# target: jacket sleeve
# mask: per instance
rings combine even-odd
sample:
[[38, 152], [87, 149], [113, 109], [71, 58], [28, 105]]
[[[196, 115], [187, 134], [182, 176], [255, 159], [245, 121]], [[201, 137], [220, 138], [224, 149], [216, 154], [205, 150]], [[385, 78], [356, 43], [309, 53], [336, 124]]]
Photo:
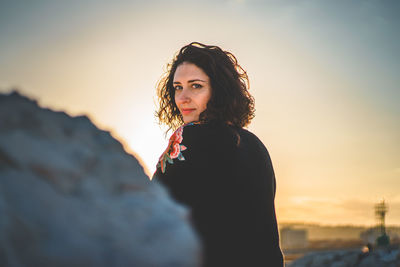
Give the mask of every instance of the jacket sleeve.
[[[238, 181], [238, 192], [239, 198], [235, 198], [236, 204], [245, 216], [238, 218], [240, 224], [247, 228], [247, 232], [241, 232], [243, 243], [249, 243], [253, 245], [252, 249], [245, 250], [255, 261], [253, 266], [283, 266], [283, 256], [279, 244], [279, 237], [274, 204], [276, 185], [275, 176], [271, 160], [268, 152], [265, 146], [255, 135], [249, 133], [242, 136], [242, 145], [240, 152], [237, 156], [241, 162], [240, 167], [234, 171], [233, 175]], [[260, 264], [255, 263], [260, 262]]]
[[[226, 180], [221, 186], [221, 192], [224, 197], [220, 199], [220, 203], [219, 208], [222, 212], [217, 215], [221, 223], [221, 227], [225, 233], [222, 237], [221, 243], [226, 243], [228, 249], [225, 252], [227, 257], [233, 253], [238, 255], [232, 264], [241, 262], [242, 266], [270, 266], [277, 267], [283, 266], [283, 256], [279, 244], [279, 238], [276, 218], [274, 201], [275, 193], [275, 177], [271, 161], [268, 152], [263, 144], [255, 137], [248, 139], [242, 135], [242, 144], [236, 153], [232, 153], [232, 157], [228, 157], [228, 161], [221, 161], [226, 167], [224, 172]], [[229, 164], [230, 161], [235, 164]]]

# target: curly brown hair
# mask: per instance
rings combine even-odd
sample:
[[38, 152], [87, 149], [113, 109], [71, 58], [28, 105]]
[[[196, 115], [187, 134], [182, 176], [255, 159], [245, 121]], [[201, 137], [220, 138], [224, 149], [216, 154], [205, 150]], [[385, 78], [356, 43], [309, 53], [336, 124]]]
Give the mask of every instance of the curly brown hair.
[[156, 116], [161, 124], [166, 124], [169, 128], [167, 132], [172, 129], [174, 130], [183, 124], [183, 118], [175, 102], [175, 90], [173, 84], [173, 80], [175, 72], [178, 66], [184, 62], [192, 63], [203, 70], [210, 79], [210, 83], [212, 90], [212, 95], [207, 105], [207, 109], [200, 114], [200, 121], [221, 121], [239, 127], [246, 127], [254, 117], [254, 99], [249, 92], [249, 80], [246, 71], [239, 65], [235, 56], [230, 52], [224, 51], [218, 46], [205, 45], [197, 42], [193, 42], [183, 47], [182, 47], [169, 65], [168, 63], [166, 73], [162, 76], [157, 85], [157, 94], [159, 102], [159, 107]]

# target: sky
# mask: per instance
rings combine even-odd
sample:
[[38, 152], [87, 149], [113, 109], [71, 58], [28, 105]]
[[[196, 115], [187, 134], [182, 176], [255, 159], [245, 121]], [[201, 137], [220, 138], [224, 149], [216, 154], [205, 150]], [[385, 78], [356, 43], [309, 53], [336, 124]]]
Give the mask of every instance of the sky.
[[263, 141], [270, 153], [275, 170], [277, 185], [276, 205], [278, 222], [300, 221], [333, 224], [375, 225], [374, 204], [384, 199], [390, 205], [386, 220], [388, 224], [400, 225], [400, 65], [400, 2], [371, 0], [359, 1], [326, 1], [308, 0], [286, 1], [270, 0], [184, 1], [72, 0], [0, 1], [0, 92], [8, 92], [13, 88], [30, 97], [37, 99], [42, 106], [65, 111], [72, 116], [86, 114], [99, 128], [111, 131], [113, 135], [124, 144], [126, 150], [140, 158], [150, 176], [154, 171], [157, 160], [167, 144], [166, 128], [158, 125], [154, 116], [157, 101], [155, 91], [156, 84], [176, 52], [183, 46], [193, 41], [216, 45], [232, 52], [249, 75], [251, 92], [256, 99], [256, 117], [248, 128]]

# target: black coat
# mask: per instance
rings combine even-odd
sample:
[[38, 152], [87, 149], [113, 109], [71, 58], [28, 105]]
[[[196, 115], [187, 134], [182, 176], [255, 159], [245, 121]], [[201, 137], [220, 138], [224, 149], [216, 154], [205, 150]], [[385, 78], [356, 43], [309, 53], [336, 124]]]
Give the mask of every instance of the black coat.
[[[220, 123], [186, 125], [174, 134], [179, 137], [179, 131], [181, 131], [183, 139], [177, 138], [175, 142], [170, 142], [171, 149], [164, 154], [164, 173], [159, 165], [153, 178], [164, 184], [175, 199], [190, 208], [194, 226], [203, 242], [204, 250], [204, 266], [283, 266], [283, 257], [280, 249], [274, 203], [275, 189], [275, 177], [268, 151], [260, 140], [253, 134], [247, 130]], [[170, 155], [175, 159], [167, 159]], [[175, 150], [180, 147], [180, 151]]]

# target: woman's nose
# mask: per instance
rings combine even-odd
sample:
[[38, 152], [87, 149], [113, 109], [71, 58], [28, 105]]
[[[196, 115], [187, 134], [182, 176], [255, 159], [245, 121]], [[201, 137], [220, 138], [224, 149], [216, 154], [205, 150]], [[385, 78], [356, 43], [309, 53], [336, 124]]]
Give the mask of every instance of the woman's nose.
[[178, 93], [177, 98], [178, 96], [178, 101], [182, 102], [186, 102], [190, 101], [190, 94], [187, 89], [184, 88]]

